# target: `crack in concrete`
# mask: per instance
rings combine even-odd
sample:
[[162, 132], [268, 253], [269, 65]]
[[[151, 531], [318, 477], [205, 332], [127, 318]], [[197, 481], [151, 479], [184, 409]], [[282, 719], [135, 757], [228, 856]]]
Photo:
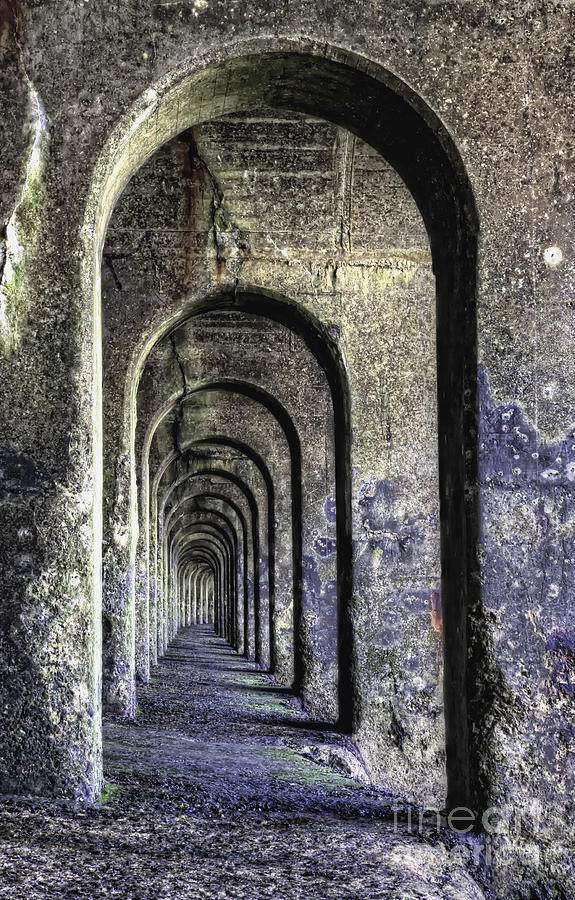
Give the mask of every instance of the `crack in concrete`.
[[212, 235], [216, 252], [217, 262], [225, 264], [226, 260], [223, 254], [223, 249], [219, 234], [220, 230], [218, 226], [218, 215], [223, 214], [225, 198], [224, 193], [217, 180], [206, 161], [200, 153], [191, 129], [190, 128], [189, 143], [189, 149], [192, 168], [195, 163], [207, 178], [211, 188], [210, 218]]
[[279, 254], [284, 257], [288, 265], [292, 266], [296, 266], [303, 270], [309, 278], [311, 282], [311, 286], [317, 296], [318, 291], [317, 284], [317, 272], [315, 273], [309, 268], [305, 264], [301, 259], [292, 259], [287, 249], [280, 247], [268, 232], [265, 237], [268, 241]]
[[225, 268], [229, 266], [232, 261], [236, 266], [234, 274], [238, 274], [240, 268], [250, 253], [250, 249], [246, 233], [235, 223], [227, 206], [225, 193], [209, 165], [200, 152], [194, 137], [193, 129], [190, 129], [186, 138], [188, 142], [191, 169], [202, 172], [206, 179], [211, 196], [209, 215], [210, 231], [216, 255], [216, 275], [219, 282]]
[[182, 380], [182, 399], [187, 395], [187, 384], [184, 366], [182, 359], [178, 352], [175, 334], [173, 331], [170, 335], [170, 341], [172, 348], [173, 354], [181, 374]]
[[118, 257], [111, 254], [107, 254], [106, 252], [103, 252], [102, 257], [104, 263], [110, 272], [114, 281], [116, 287], [119, 291], [123, 290], [122, 284], [113, 264], [113, 260]]

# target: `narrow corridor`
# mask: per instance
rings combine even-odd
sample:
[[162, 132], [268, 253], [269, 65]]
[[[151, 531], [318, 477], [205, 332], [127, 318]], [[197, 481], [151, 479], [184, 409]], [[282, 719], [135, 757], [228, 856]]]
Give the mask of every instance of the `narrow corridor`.
[[353, 744], [332, 726], [311, 721], [289, 689], [278, 686], [269, 677], [231, 649], [224, 639], [217, 636], [210, 625], [198, 625], [182, 630], [156, 669], [149, 685], [140, 687], [137, 722], [119, 719], [104, 727], [106, 777], [141, 801], [145, 795], [153, 803], [167, 792], [169, 806], [180, 796], [188, 813], [231, 816], [241, 813], [309, 813], [330, 810], [338, 814], [382, 817], [388, 810], [392, 798], [361, 783], [369, 780]]
[[457, 845], [451, 836], [431, 829], [422, 837], [417, 834], [416, 815], [411, 835], [401, 812], [394, 826], [394, 797], [370, 786], [353, 743], [333, 729], [312, 721], [292, 695], [239, 655], [206, 625], [182, 630], [140, 693], [136, 720], [116, 718], [105, 725], [104, 761], [107, 785], [99, 808], [87, 808], [34, 799], [6, 801], [0, 812], [0, 898], [131, 898], [145, 900], [213, 898], [313, 898], [318, 900], [371, 898], [477, 900], [485, 896], [468, 872], [474, 844]]

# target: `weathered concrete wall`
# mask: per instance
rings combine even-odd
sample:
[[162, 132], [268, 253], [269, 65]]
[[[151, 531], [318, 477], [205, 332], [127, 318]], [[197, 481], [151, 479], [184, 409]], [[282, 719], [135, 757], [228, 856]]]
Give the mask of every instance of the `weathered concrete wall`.
[[[140, 96], [169, 73], [194, 67], [204, 55], [214, 60], [278, 46], [282, 39], [320, 54], [340, 47], [385, 67], [416, 92], [414, 107], [434, 109], [460, 152], [480, 214], [478, 325], [481, 397], [479, 507], [481, 538], [469, 623], [469, 711], [473, 804], [508, 803], [545, 814], [509, 856], [504, 840], [494, 863], [502, 895], [512, 896], [524, 860], [531, 882], [539, 853], [543, 879], [566, 879], [566, 842], [573, 792], [568, 759], [573, 726], [570, 687], [573, 672], [571, 566], [572, 525], [570, 464], [574, 381], [571, 349], [573, 278], [573, 68], [571, 56], [573, 9], [562, 2], [519, 3], [359, 4], [238, 4], [233, 8], [189, 2], [168, 5], [142, 0], [116, 4], [28, 3], [18, 29], [24, 67], [44, 109], [50, 142], [37, 183], [41, 202], [19, 231], [25, 247], [6, 293], [9, 311], [2, 327], [3, 527], [2, 683], [6, 686], [2, 785], [8, 789], [90, 795], [99, 787], [98, 758], [99, 555], [98, 396], [93, 380], [100, 327], [92, 305], [90, 251], [106, 224], [87, 203], [96, 162], [113, 127]], [[303, 272], [282, 253], [235, 268], [244, 258], [235, 235], [224, 274], [214, 246], [209, 288], [239, 278], [295, 296], [326, 323], [343, 327], [319, 287], [336, 266]], [[4, 95], [18, 112], [3, 119], [7, 187], [1, 191], [6, 226], [15, 210], [26, 157], [20, 114], [29, 85], [15, 59], [15, 27], [2, 5], [1, 30], [12, 48], [3, 75]], [[410, 441], [400, 422], [397, 447], [381, 454], [375, 496], [395, 503], [391, 518], [415, 531], [415, 519], [434, 513], [409, 508]], [[430, 709], [441, 708], [435, 693], [440, 654], [434, 650], [438, 612], [415, 586], [404, 593], [415, 622], [428, 622], [419, 672]], [[117, 350], [142, 344], [174, 309], [159, 290], [153, 264], [152, 290], [140, 289], [141, 316], [132, 311]], [[403, 724], [405, 752], [421, 762], [402, 772], [402, 747], [393, 750], [393, 773], [407, 789], [412, 770], [425, 793], [438, 794], [440, 760], [429, 768], [423, 741], [415, 742], [405, 723], [419, 721], [421, 711], [413, 708]], [[132, 149], [122, 157], [125, 171], [163, 141], [193, 124], [186, 104], [157, 120], [155, 132], [136, 141], [138, 111], [133, 117]], [[246, 67], [225, 97], [232, 113], [258, 72]], [[387, 689], [382, 694], [388, 722], [407, 715], [407, 693], [392, 701]], [[121, 409], [130, 359], [116, 369], [117, 395], [110, 408]], [[405, 293], [421, 278], [429, 289], [428, 261], [415, 256], [417, 271]], [[353, 125], [364, 137], [385, 110]], [[353, 327], [341, 330], [344, 353], [353, 355]], [[422, 464], [422, 483], [432, 490], [431, 456]], [[367, 518], [373, 531], [386, 523], [371, 505]], [[193, 294], [198, 285], [184, 267], [182, 285]], [[120, 451], [129, 452], [129, 428], [124, 417]], [[437, 567], [424, 568], [426, 592], [437, 577]], [[384, 622], [376, 617], [367, 630], [383, 637]], [[421, 348], [431, 349], [432, 323], [428, 322]], [[402, 651], [393, 655], [392, 666], [414, 659]], [[431, 544], [421, 543], [423, 560], [432, 561]], [[325, 114], [334, 106], [326, 83]], [[439, 726], [427, 746], [439, 747]], [[358, 515], [355, 538], [366, 534]], [[354, 115], [347, 105], [339, 124]], [[400, 459], [403, 438], [408, 466]]]

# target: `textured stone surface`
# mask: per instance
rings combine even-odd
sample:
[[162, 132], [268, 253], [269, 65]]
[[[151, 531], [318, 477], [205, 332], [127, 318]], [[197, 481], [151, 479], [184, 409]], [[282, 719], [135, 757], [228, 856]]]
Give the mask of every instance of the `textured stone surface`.
[[21, 804], [0, 806], [0, 869], [3, 897], [126, 897], [276, 897], [368, 898], [385, 895], [396, 900], [415, 897], [480, 900], [486, 896], [473, 857], [481, 842], [464, 842], [427, 819], [420, 834], [415, 813], [410, 835], [404, 810], [393, 815], [394, 797], [350, 776], [350, 768], [366, 776], [355, 746], [337, 733], [321, 731], [284, 690], [237, 655], [207, 627], [182, 631], [140, 695], [138, 717], [133, 721], [111, 720], [105, 724], [107, 803], [98, 809], [80, 810]]
[[[369, 417], [374, 429], [354, 429], [352, 451], [355, 560], [353, 651], [364, 704], [358, 734], [373, 771], [400, 784], [407, 795], [444, 795], [442, 705], [444, 701], [451, 800], [468, 799], [474, 809], [508, 805], [526, 817], [522, 833], [505, 826], [492, 872], [501, 896], [532, 890], [562, 896], [553, 879], [567, 885], [572, 825], [573, 670], [571, 481], [573, 417], [573, 8], [560, 0], [489, 2], [290, 3], [126, 0], [83, 3], [0, 2], [1, 255], [0, 260], [2, 538], [1, 645], [3, 730], [1, 783], [4, 789], [91, 798], [100, 786], [100, 501], [104, 493], [104, 556], [117, 543], [106, 572], [136, 621], [136, 511], [127, 497], [137, 479], [132, 452], [137, 377], [150, 346], [206, 295], [253, 285], [284, 293], [312, 312], [341, 347], [351, 387], [352, 414]], [[143, 203], [140, 220], [132, 213], [108, 243], [113, 270], [132, 302], [126, 304], [106, 260], [104, 300], [118, 290], [117, 322], [105, 318], [104, 492], [100, 485], [99, 346], [99, 262], [108, 216], [129, 176], [137, 178], [124, 195]], [[433, 334], [428, 247], [404, 183], [363, 142], [382, 152], [402, 176], [425, 218], [437, 282], [439, 467], [435, 460]], [[211, 170], [221, 156], [225, 202], [194, 204], [190, 133]], [[147, 224], [144, 199], [151, 186], [148, 158], [163, 176], [157, 230]], [[132, 705], [132, 640], [120, 667], [123, 706]], [[372, 329], [374, 284], [386, 299], [388, 324]], [[438, 595], [437, 490], [442, 498], [442, 607]], [[293, 248], [273, 231], [286, 222], [282, 209], [299, 221]], [[237, 146], [249, 115], [256, 119], [251, 144]], [[480, 220], [477, 266], [474, 257], [474, 203]], [[281, 150], [276, 173], [269, 126]], [[356, 160], [352, 192], [346, 175], [348, 159]], [[441, 699], [442, 627], [446, 691]], [[199, 228], [181, 228], [187, 215]]]

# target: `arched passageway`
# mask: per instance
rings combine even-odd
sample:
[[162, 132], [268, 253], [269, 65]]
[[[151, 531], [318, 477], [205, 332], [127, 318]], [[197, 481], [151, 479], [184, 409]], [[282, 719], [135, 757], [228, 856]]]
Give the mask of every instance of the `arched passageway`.
[[[249, 490], [247, 514], [252, 519], [253, 548], [252, 588], [246, 592], [243, 606], [232, 606], [221, 618], [233, 626], [226, 633], [235, 647], [243, 650], [282, 682], [302, 694], [307, 707], [319, 717], [332, 722], [339, 718], [339, 694], [351, 690], [339, 676], [341, 657], [350, 650], [337, 642], [338, 595], [329, 585], [337, 580], [337, 530], [331, 514], [335, 484], [333, 402], [324, 372], [298, 334], [268, 317], [274, 301], [268, 297], [266, 317], [238, 310], [237, 298], [231, 297], [228, 312], [220, 299], [218, 313], [201, 313], [165, 339], [166, 352], [159, 345], [148, 368], [144, 370], [139, 408], [142, 419], [147, 403], [157, 410], [162, 381], [169, 397], [174, 377], [174, 347], [178, 346], [176, 369], [179, 380], [183, 371], [186, 383], [177, 398], [153, 415], [154, 429], [146, 444], [150, 458], [157, 454], [159, 479], [152, 492], [160, 498], [158, 522], [151, 529], [164, 534], [155, 538], [156, 548], [165, 543], [157, 565], [164, 573], [168, 565], [169, 522], [177, 509], [190, 502], [190, 489], [204, 471], [214, 471], [214, 454], [223, 477], [236, 479], [236, 490]], [[216, 352], [200, 352], [194, 338], [209, 346], [210, 333], [216, 342], [223, 331], [277, 345], [278, 350], [262, 360], [256, 352], [248, 364], [242, 339], [234, 353], [233, 342], [225, 360], [226, 379], [222, 379]], [[329, 551], [320, 561], [324, 568], [312, 580], [305, 577], [303, 559], [309, 567], [317, 554], [318, 534]], [[163, 620], [166, 604], [178, 602], [161, 589], [154, 614]], [[233, 569], [235, 583], [242, 584], [241, 555], [236, 553]], [[154, 462], [143, 465], [148, 478], [155, 478]], [[261, 298], [245, 298], [244, 307], [261, 303]], [[235, 622], [245, 625], [242, 644]], [[300, 347], [297, 356], [289, 346], [298, 340]], [[149, 547], [143, 547], [143, 559], [149, 560]], [[350, 663], [343, 661], [342, 670], [350, 671]]]
[[[465, 396], [470, 417], [474, 412], [473, 208], [456, 155], [390, 87], [380, 87], [375, 117], [369, 77], [324, 60], [320, 65], [298, 56], [308, 83], [304, 97], [292, 66], [296, 57], [271, 54], [260, 60], [262, 81], [246, 90], [246, 74], [226, 72], [227, 89], [237, 74], [240, 95], [218, 108], [218, 90], [186, 95], [187, 128], [158, 150], [127, 190], [113, 218], [104, 255], [104, 311], [113, 329], [126, 328], [130, 298], [144, 289], [146, 312], [135, 336], [135, 368], [125, 370], [129, 398], [110, 400], [108, 434], [112, 434], [123, 402], [123, 421], [131, 421], [132, 479], [142, 472], [137, 512], [139, 539], [132, 546], [135, 593], [115, 631], [135, 632], [136, 672], [142, 679], [180, 626], [189, 559], [166, 534], [166, 517], [179, 502], [185, 515], [189, 478], [215, 466], [244, 493], [244, 518], [251, 538], [245, 548], [238, 519], [229, 522], [228, 552], [214, 580], [216, 630], [302, 697], [306, 710], [354, 735], [375, 778], [399, 780], [406, 792], [444, 802], [446, 770], [451, 803], [469, 798], [466, 679], [468, 560], [474, 532], [473, 493], [464, 494], [465, 477], [473, 474], [475, 448], [465, 442]], [[297, 202], [297, 190], [307, 197], [304, 179], [313, 179], [312, 221]], [[133, 695], [113, 678], [106, 681], [110, 698]], [[105, 447], [105, 472], [116, 457], [117, 437]], [[106, 576], [104, 595], [114, 607], [116, 588]], [[381, 125], [390, 115], [395, 123], [393, 142]], [[144, 182], [154, 204], [147, 204], [140, 186]], [[273, 133], [281, 133], [283, 145], [271, 145]], [[170, 311], [155, 311], [156, 296]], [[130, 662], [121, 668], [131, 686]], [[325, 97], [327, 82], [338, 96]]]
[[[569, 894], [563, 875], [573, 866], [567, 824], [573, 796], [568, 738], [572, 735], [574, 468], [573, 260], [571, 166], [573, 106], [570, 5], [549, 0], [532, 5], [485, 3], [229, 4], [195, 0], [79, 4], [5, 0], [0, 11], [4, 191], [0, 227], [0, 509], [0, 791], [94, 802], [110, 770], [129, 782], [114, 751], [114, 734], [141, 735], [127, 755], [146, 784], [164, 796], [160, 770], [147, 781], [137, 755], [153, 757], [155, 723], [169, 746], [202, 742], [189, 720], [209, 721], [235, 758], [249, 715], [244, 684], [226, 685], [221, 674], [250, 682], [250, 704], [275, 686], [274, 702], [304, 703], [298, 725], [271, 733], [263, 716], [254, 727], [264, 746], [294, 746], [297, 726], [322, 760], [330, 737], [363, 758], [371, 779], [411, 802], [469, 806], [478, 819], [493, 803], [534, 812], [525, 828], [506, 821], [497, 840], [497, 893]], [[25, 867], [19, 894], [46, 882]], [[480, 346], [475, 352], [476, 249]], [[219, 754], [220, 788], [227, 756]]]
[[[103, 635], [104, 700], [122, 713], [135, 713], [137, 679], [146, 680], [187, 610], [188, 568], [202, 560], [200, 592], [213, 591], [215, 620], [235, 642], [243, 609], [243, 649], [300, 692], [308, 711], [353, 733], [375, 780], [391, 779], [405, 796], [445, 800], [447, 776], [450, 804], [470, 797], [467, 653], [481, 644], [468, 638], [470, 567], [475, 564], [474, 434], [465, 421], [475, 415], [474, 307], [475, 223], [473, 201], [457, 151], [438, 119], [410, 89], [384, 70], [326, 48], [280, 43], [239, 56], [196, 64], [148, 90], [110, 137], [93, 176], [84, 225], [85, 331], [94, 326], [95, 343], [80, 354], [77, 384], [100, 386], [100, 336], [102, 340], [102, 417], [97, 393], [71, 406], [83, 431], [82, 471], [94, 471], [96, 494], [90, 537], [71, 541], [65, 556], [73, 590], [95, 601], [81, 603], [69, 627], [86, 672], [86, 687], [71, 714], [58, 718], [60, 755], [46, 782], [52, 789], [93, 792], [99, 783], [100, 639]], [[225, 507], [184, 498], [192, 474], [218, 470], [246, 520], [246, 548], [239, 519]], [[46, 735], [28, 751], [43, 754], [54, 730], [38, 705], [17, 712], [33, 732]], [[81, 503], [67, 499], [66, 529], [86, 516], [86, 490]], [[62, 685], [74, 667], [62, 657]], [[103, 617], [98, 606], [100, 570], [103, 574]], [[103, 527], [103, 565], [100, 569], [99, 521]], [[14, 771], [25, 771], [21, 758], [10, 757]], [[64, 496], [56, 484], [53, 511]], [[98, 458], [104, 448], [101, 493]]]

